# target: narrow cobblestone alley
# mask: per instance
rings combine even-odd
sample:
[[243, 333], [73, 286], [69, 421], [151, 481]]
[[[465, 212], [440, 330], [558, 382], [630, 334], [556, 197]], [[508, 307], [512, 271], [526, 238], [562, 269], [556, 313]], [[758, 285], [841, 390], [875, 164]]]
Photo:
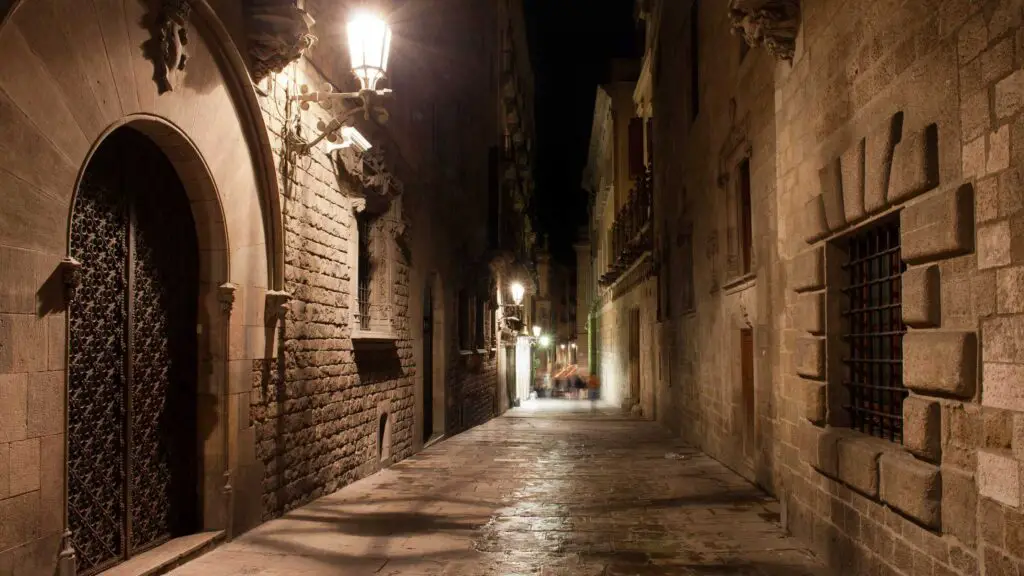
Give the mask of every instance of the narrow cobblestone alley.
[[173, 572], [177, 576], [312, 574], [355, 575], [465, 575], [562, 574], [567, 575], [824, 574], [813, 557], [780, 529], [777, 504], [718, 463], [669, 437], [653, 423], [629, 420], [604, 412], [592, 416], [586, 403], [540, 401], [437, 444], [396, 465], [262, 526]]

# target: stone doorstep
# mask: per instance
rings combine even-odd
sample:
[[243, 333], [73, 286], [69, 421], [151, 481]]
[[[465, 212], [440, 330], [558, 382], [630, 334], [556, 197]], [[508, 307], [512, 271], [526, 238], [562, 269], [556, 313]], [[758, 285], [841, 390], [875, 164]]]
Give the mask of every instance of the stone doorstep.
[[100, 576], [154, 576], [165, 574], [187, 562], [197, 558], [211, 551], [224, 541], [224, 531], [213, 531], [199, 533], [172, 539], [166, 543], [132, 558], [100, 574]]

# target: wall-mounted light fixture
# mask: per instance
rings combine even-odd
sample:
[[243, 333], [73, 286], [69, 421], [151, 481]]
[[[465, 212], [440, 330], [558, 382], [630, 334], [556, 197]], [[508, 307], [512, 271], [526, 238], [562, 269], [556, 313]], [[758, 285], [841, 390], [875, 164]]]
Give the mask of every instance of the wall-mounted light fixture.
[[535, 324], [532, 328], [533, 333], [534, 337], [540, 337], [541, 333], [542, 330], [540, 326], [536, 325]]
[[[392, 34], [391, 29], [383, 19], [368, 13], [360, 13], [347, 23], [347, 30], [350, 60], [353, 74], [360, 81], [360, 90], [356, 92], [334, 92], [334, 87], [327, 83], [320, 91], [311, 91], [307, 85], [301, 85], [299, 94], [291, 97], [299, 102], [302, 109], [307, 110], [313, 101], [326, 110], [333, 110], [338, 107], [334, 117], [327, 123], [319, 122], [317, 128], [320, 133], [313, 141], [297, 144], [299, 153], [306, 153], [323, 139], [337, 144], [339, 130], [345, 137], [343, 128], [361, 113], [366, 120], [374, 119], [381, 124], [386, 123], [389, 117], [387, 110], [379, 104], [378, 100], [391, 94], [391, 89], [377, 90], [377, 84], [386, 75]], [[351, 144], [358, 145], [354, 139]]]
[[513, 301], [517, 306], [521, 305], [525, 294], [525, 288], [522, 283], [518, 282], [513, 282], [510, 287], [511, 294]]
[[338, 143], [331, 142], [325, 147], [325, 151], [329, 154], [337, 150], [353, 147], [361, 153], [370, 150], [373, 146], [355, 127], [349, 126], [342, 126], [340, 130], [341, 137], [341, 141]]

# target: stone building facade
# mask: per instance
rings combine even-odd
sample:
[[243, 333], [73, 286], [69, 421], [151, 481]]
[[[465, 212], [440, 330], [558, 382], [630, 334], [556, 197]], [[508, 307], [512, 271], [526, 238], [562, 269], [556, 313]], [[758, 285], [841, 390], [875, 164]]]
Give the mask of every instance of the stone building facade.
[[592, 200], [589, 237], [592, 261], [590, 274], [598, 288], [592, 295], [589, 327], [592, 348], [591, 368], [600, 378], [602, 399], [626, 410], [648, 416], [653, 414], [657, 356], [655, 327], [657, 311], [655, 271], [653, 256], [653, 218], [651, 166], [645, 153], [644, 126], [633, 99], [639, 73], [639, 61], [615, 60], [611, 62], [609, 82], [597, 88], [588, 162], [582, 184], [590, 192]]
[[[378, 6], [394, 25], [388, 125], [362, 116], [354, 125], [372, 147], [323, 142], [308, 146], [334, 113], [317, 103], [299, 106], [302, 85], [356, 89], [346, 57], [343, 20], [354, 3], [235, 2], [26, 2], [0, 3], [0, 122], [0, 325], [0, 574], [91, 574], [175, 537], [198, 532], [226, 539], [412, 454], [429, 441], [484, 421], [504, 409], [498, 349], [498, 255], [516, 260], [533, 240], [525, 220], [498, 207], [528, 204], [531, 157], [524, 153], [515, 198], [500, 169], [507, 139], [529, 149], [533, 125], [508, 119], [530, 82], [512, 83], [508, 100], [505, 63], [516, 58], [521, 79], [531, 78], [524, 43], [506, 44], [504, 38], [525, 34], [519, 2], [452, 0], [450, 10], [426, 12], [414, 2], [383, 2]], [[495, 229], [518, 242], [499, 243]]]
[[[736, 0], [726, 3], [645, 0], [637, 3], [648, 41], [643, 71], [650, 74], [650, 89], [638, 88], [636, 102], [652, 119], [659, 340], [664, 350], [653, 410], [657, 419], [781, 500], [785, 525], [843, 574], [1015, 574], [1024, 569], [1024, 389], [1021, 378], [1020, 173], [1022, 5], [1015, 1], [801, 2], [794, 0]], [[629, 343], [617, 337], [599, 339], [601, 358], [625, 354]]]

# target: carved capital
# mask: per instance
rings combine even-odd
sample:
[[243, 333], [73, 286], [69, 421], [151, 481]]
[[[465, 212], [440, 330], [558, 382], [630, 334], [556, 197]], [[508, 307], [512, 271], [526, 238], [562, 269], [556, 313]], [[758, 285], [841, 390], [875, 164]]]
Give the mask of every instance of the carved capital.
[[792, 61], [794, 55], [796, 38], [799, 26], [800, 8], [799, 0], [730, 0], [729, 11], [733, 32], [742, 34], [747, 43], [752, 47], [764, 46], [770, 54], [781, 60]]
[[218, 300], [220, 303], [222, 313], [226, 315], [231, 313], [236, 297], [237, 285], [230, 283], [224, 283], [218, 287]]
[[267, 317], [284, 320], [287, 314], [288, 306], [292, 296], [289, 292], [283, 291], [268, 291], [266, 295], [266, 301]]
[[74, 301], [77, 295], [77, 290], [81, 283], [81, 273], [82, 263], [71, 257], [66, 257], [60, 262], [59, 267], [64, 288], [64, 295], [66, 303], [70, 303]]

